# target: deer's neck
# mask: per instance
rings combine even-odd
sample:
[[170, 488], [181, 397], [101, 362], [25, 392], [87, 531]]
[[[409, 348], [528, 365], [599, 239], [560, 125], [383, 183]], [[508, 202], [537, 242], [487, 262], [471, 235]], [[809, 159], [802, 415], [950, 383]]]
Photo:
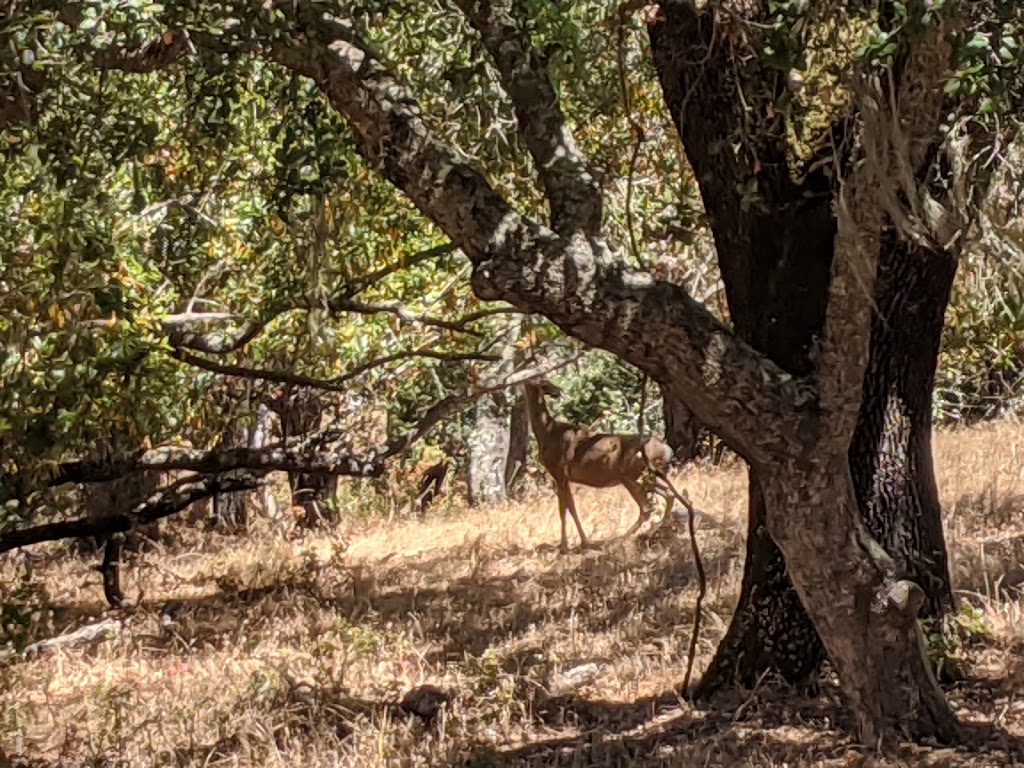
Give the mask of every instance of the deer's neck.
[[540, 392], [531, 388], [526, 388], [526, 399], [528, 415], [530, 420], [531, 426], [535, 434], [548, 434], [552, 429], [554, 425], [554, 419], [547, 408], [544, 397]]

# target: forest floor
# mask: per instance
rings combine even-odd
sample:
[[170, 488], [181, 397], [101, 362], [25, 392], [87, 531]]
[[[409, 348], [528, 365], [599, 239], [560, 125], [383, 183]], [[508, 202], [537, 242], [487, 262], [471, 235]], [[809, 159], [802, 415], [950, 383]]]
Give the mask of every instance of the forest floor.
[[[602, 548], [560, 557], [554, 494], [543, 487], [522, 502], [483, 509], [432, 511], [425, 520], [354, 520], [328, 532], [301, 533], [282, 525], [258, 524], [248, 538], [205, 534], [179, 526], [174, 544], [158, 545], [125, 567], [125, 593], [143, 596], [134, 612], [112, 613], [104, 603], [95, 557], [69, 556], [66, 544], [35, 548], [30, 570], [21, 553], [0, 558], [0, 613], [26, 601], [36, 609], [26, 641], [34, 641], [109, 617], [121, 620], [120, 633], [100, 643], [0, 664], [0, 764], [35, 766], [443, 766], [718, 766], [1005, 765], [1014, 760], [997, 746], [978, 751], [911, 746], [875, 756], [855, 743], [832, 681], [825, 679], [820, 698], [805, 699], [771, 680], [695, 708], [673, 693], [683, 676], [697, 586], [688, 537], [671, 532], [619, 539], [636, 514], [625, 491], [579, 489], [576, 500], [585, 524]], [[963, 720], [995, 725], [1007, 739], [1024, 739], [1024, 604], [1015, 587], [1024, 583], [1024, 427], [1001, 423], [936, 436], [936, 464], [961, 611], [941, 659], [960, 676], [945, 689]], [[728, 623], [742, 573], [746, 473], [735, 467], [691, 468], [676, 481], [717, 525], [697, 532], [709, 581], [693, 678], [706, 667]], [[426, 724], [396, 704], [421, 683], [440, 686], [454, 698]]]

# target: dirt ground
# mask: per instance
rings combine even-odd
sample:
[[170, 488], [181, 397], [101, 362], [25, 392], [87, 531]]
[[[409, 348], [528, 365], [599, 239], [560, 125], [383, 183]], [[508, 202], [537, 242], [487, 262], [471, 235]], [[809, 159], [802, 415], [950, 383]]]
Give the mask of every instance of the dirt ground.
[[[258, 522], [249, 538], [206, 535], [182, 527], [174, 545], [159, 545], [124, 567], [124, 590], [140, 603], [132, 613], [112, 613], [104, 602], [95, 558], [69, 556], [67, 545], [53, 544], [0, 558], [0, 619], [24, 604], [30, 608], [28, 642], [51, 636], [109, 617], [122, 622], [115, 636], [90, 646], [10, 659], [0, 667], [0, 763], [29, 766], [489, 766], [736, 766], [999, 766], [1014, 760], [1001, 746], [958, 750], [909, 745], [879, 756], [855, 744], [833, 682], [825, 678], [819, 699], [805, 699], [771, 680], [696, 709], [673, 693], [683, 675], [697, 589], [689, 542], [682, 533], [662, 532], [621, 540], [637, 513], [625, 491], [579, 489], [576, 500], [589, 534], [603, 543], [598, 551], [557, 555], [558, 525], [554, 495], [544, 486], [519, 503], [469, 510], [442, 505], [423, 520], [356, 517], [331, 531], [301, 534], [284, 525]], [[991, 727], [1003, 742], [1024, 738], [1024, 611], [1016, 586], [1024, 582], [1024, 427], [1002, 423], [936, 436], [937, 469], [961, 610], [940, 659], [958, 678], [945, 687], [962, 719]], [[693, 678], [706, 666], [727, 626], [742, 574], [746, 473], [735, 467], [689, 469], [675, 479], [711, 521], [698, 535], [709, 581]], [[425, 683], [440, 687], [451, 699], [428, 723], [399, 706], [403, 696]]]

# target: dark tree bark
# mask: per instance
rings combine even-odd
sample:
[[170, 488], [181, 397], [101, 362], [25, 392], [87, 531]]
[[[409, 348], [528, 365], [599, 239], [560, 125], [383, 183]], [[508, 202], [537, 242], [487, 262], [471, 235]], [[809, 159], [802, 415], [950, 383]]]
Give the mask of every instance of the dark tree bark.
[[450, 463], [448, 459], [443, 459], [425, 470], [420, 477], [417, 493], [412, 504], [413, 510], [416, 514], [422, 517], [437, 495], [442, 491], [445, 480], [449, 470]]
[[665, 387], [661, 386], [665, 427], [665, 441], [673, 451], [676, 462], [683, 463], [694, 460], [698, 453], [698, 443], [701, 425], [691, 410], [682, 402], [671, 397], [666, 391]]
[[[738, 335], [795, 376], [811, 372], [811, 344], [823, 331], [836, 228], [830, 179], [814, 173], [794, 182], [784, 120], [766, 104], [784, 97], [782, 78], [755, 69], [737, 72], [727, 46], [714, 46], [714, 9], [698, 13], [678, 5], [663, 9], [662, 19], [650, 26], [653, 53], [666, 99], [698, 181], [714, 235], [731, 317]], [[860, 417], [849, 455], [857, 497], [866, 523], [905, 574], [925, 587], [928, 612], [934, 616], [948, 606], [951, 589], [930, 452], [930, 401], [945, 308], [956, 260], [947, 257], [937, 270], [910, 254], [893, 238], [883, 243], [876, 300], [881, 312], [872, 322], [871, 351]], [[729, 629], [695, 694], [704, 697], [733, 684], [751, 686], [768, 670], [796, 685], [812, 684], [825, 658], [824, 646], [794, 590], [781, 553], [766, 530], [766, 512], [759, 474], [750, 470], [749, 527], [742, 591]], [[751, 139], [743, 152], [720, 152], [721, 143], [741, 131]], [[744, 199], [750, 180], [756, 184], [757, 199]], [[751, 131], [750, 119], [761, 121]], [[741, 107], [735, 94], [744, 93]]]
[[851, 469], [862, 515], [870, 532], [895, 560], [900, 572], [923, 588], [926, 598], [923, 615], [938, 619], [952, 609], [954, 602], [932, 456], [932, 396], [944, 317], [959, 260], [953, 254], [903, 243], [891, 235], [885, 242], [875, 290], [877, 313], [873, 316], [871, 350], [864, 382], [864, 398], [850, 452]]
[[120, 557], [125, 535], [121, 533], [114, 533], [108, 537], [105, 545], [103, 561], [99, 567], [102, 577], [104, 595], [109, 605], [114, 608], [120, 608], [124, 602], [124, 596], [120, 583]]
[[[735, 106], [736, 89], [750, 90], [745, 82], [737, 82], [724, 47], [713, 47], [714, 25], [711, 13], [685, 14], [668, 13], [664, 22], [650, 26], [652, 48], [663, 91], [697, 179], [712, 228], [731, 317], [737, 334], [793, 375], [806, 375], [812, 369], [809, 354], [812, 341], [823, 329], [835, 232], [829, 181], [818, 178], [798, 186], [789, 180], [785, 138], [781, 121], [754, 133], [763, 143], [755, 148], [761, 163], [760, 174], [746, 162], [747, 154], [716, 151], [723, 137], [735, 130], [742, 118]], [[766, 509], [757, 472], [749, 471], [748, 539], [741, 595], [728, 632], [694, 694], [701, 698], [734, 683], [751, 687], [765, 670], [772, 670], [794, 684], [806, 684], [817, 672], [826, 655], [817, 633], [794, 590], [781, 553], [766, 529]], [[755, 178], [761, 201], [745, 204], [741, 197], [739, 180]], [[693, 52], [711, 49], [711, 58], [702, 68]]]
[[175, 514], [199, 501], [221, 492], [230, 492], [255, 489], [261, 484], [258, 476], [250, 475], [220, 478], [207, 476], [195, 476], [191, 479], [184, 479], [144, 500], [131, 509], [114, 511], [100, 518], [84, 517], [11, 530], [0, 531], [0, 554], [19, 548], [44, 542], [85, 537], [98, 537], [105, 542], [111, 534], [128, 532]]
[[[82, 506], [87, 517], [98, 520], [128, 511], [156, 492], [161, 485], [162, 473], [150, 470], [132, 473], [109, 481], [86, 486], [82, 490]], [[146, 539], [156, 539], [160, 533], [159, 523], [153, 522], [139, 527], [126, 536], [122, 544], [123, 548], [130, 551], [138, 550]], [[102, 537], [91, 542], [80, 541], [78, 545], [86, 551], [104, 546], [105, 541]]]

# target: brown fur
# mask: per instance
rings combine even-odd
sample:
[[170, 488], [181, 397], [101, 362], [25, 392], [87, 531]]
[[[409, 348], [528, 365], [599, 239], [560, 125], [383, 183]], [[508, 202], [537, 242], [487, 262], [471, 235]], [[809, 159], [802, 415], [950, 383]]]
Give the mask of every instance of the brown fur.
[[[660, 439], [632, 434], [593, 433], [587, 428], [554, 419], [546, 408], [545, 397], [559, 397], [561, 391], [545, 379], [533, 379], [523, 385], [532, 428], [538, 442], [540, 462], [552, 477], [558, 494], [561, 523], [560, 551], [567, 551], [566, 511], [571, 514], [584, 548], [589, 545], [576, 510], [570, 487], [571, 482], [601, 488], [623, 485], [641, 508], [639, 518], [625, 535], [635, 532], [650, 515], [649, 497], [639, 480], [648, 470], [648, 461], [659, 472], [665, 472], [674, 456], [671, 448]], [[663, 485], [658, 479], [655, 490], [665, 496]]]

